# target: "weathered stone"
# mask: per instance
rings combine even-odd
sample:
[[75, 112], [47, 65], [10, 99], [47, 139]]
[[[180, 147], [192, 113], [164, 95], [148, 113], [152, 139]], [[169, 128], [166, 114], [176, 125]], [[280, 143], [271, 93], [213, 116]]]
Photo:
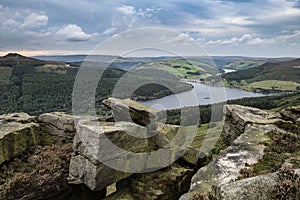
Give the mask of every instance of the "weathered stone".
[[[5, 120], [1, 121], [0, 126], [0, 163], [1, 165], [4, 161], [8, 161], [24, 151], [30, 147], [34, 146], [34, 145], [38, 144], [38, 133], [39, 125], [35, 123], [24, 123], [33, 119], [25, 113], [19, 114], [2, 115], [0, 118]], [[11, 118], [8, 117], [11, 116]]]
[[82, 184], [82, 183], [88, 186], [91, 190], [95, 191], [99, 191], [105, 188], [111, 184], [127, 177], [131, 175], [128, 173], [121, 172], [113, 169], [102, 164], [100, 164], [96, 165], [89, 160], [84, 157], [80, 155], [77, 155], [72, 157], [70, 162], [69, 179], [69, 183], [74, 184]]
[[103, 104], [108, 107], [112, 109], [114, 118], [115, 118], [115, 121], [121, 121], [134, 122], [144, 126], [153, 126], [155, 130], [155, 128], [157, 121], [157, 115], [159, 111], [155, 109], [149, 107], [137, 102], [130, 99], [124, 99], [122, 100], [114, 98], [110, 98], [103, 100]]
[[290, 107], [282, 110], [279, 112], [283, 119], [289, 120], [295, 123], [298, 122], [300, 122], [300, 106], [293, 106], [295, 107]]
[[[131, 162], [133, 152], [137, 153], [141, 152], [145, 152], [150, 148], [149, 145], [147, 135], [147, 128], [141, 126], [130, 122], [100, 122], [93, 120], [82, 120], [77, 125], [77, 129], [74, 141], [74, 155], [71, 160], [70, 171], [71, 183], [83, 183], [93, 190], [100, 190], [115, 182], [131, 175], [128, 172], [138, 164], [140, 164], [138, 158]], [[123, 169], [122, 172], [115, 169]], [[140, 162], [145, 162], [145, 159]]]
[[262, 157], [264, 153], [265, 144], [270, 141], [266, 134], [270, 131], [283, 131], [272, 125], [266, 125], [254, 124], [252, 125], [247, 125], [245, 128], [245, 132], [238, 137], [229, 148], [228, 148], [222, 153], [217, 156], [214, 160], [204, 167], [200, 168], [196, 174], [192, 177], [191, 186], [189, 192], [191, 194], [186, 194], [180, 199], [191, 199], [193, 192], [200, 193], [206, 195], [212, 191], [212, 187], [227, 183], [231, 181], [236, 179], [240, 174], [240, 170], [244, 168], [248, 165], [256, 164]]
[[[274, 173], [265, 174], [257, 176], [236, 181], [224, 184], [216, 188], [213, 194], [217, 199], [224, 200], [229, 200], [233, 199], [238, 200], [251, 199], [274, 200], [274, 195], [275, 187], [279, 185], [284, 180], [280, 180], [279, 171]], [[292, 171], [299, 176], [300, 170], [296, 169]], [[297, 181], [297, 180], [291, 180], [293, 181]], [[290, 180], [286, 180], [287, 181], [292, 181]], [[283, 170], [285, 169], [280, 169]]]
[[277, 173], [270, 173], [272, 174], [267, 174], [249, 178], [244, 179], [221, 185], [217, 188], [215, 192], [216, 193], [215, 195], [217, 199], [228, 200], [234, 199], [236, 200], [253, 199], [272, 200], [273, 198], [272, 193], [274, 190], [275, 185], [278, 183], [278, 177]]
[[174, 164], [169, 167], [154, 172], [141, 174], [136, 174], [129, 178], [121, 181], [117, 185], [117, 192], [108, 197], [107, 199], [118, 199], [123, 196], [124, 197], [120, 199], [142, 199], [146, 200], [171, 199], [178, 199], [182, 193], [188, 189], [188, 183], [193, 173], [191, 169], [185, 168], [180, 166], [176, 164]]
[[12, 113], [8, 114], [0, 115], [0, 125], [8, 122], [14, 122], [27, 123], [34, 122], [35, 118], [34, 116], [31, 116], [26, 113], [20, 112], [22, 113]]
[[259, 109], [255, 108], [237, 105], [226, 105], [225, 107], [226, 117], [224, 127], [224, 132], [222, 135], [223, 142], [228, 145], [230, 145], [239, 135], [243, 133], [247, 124], [272, 124], [278, 121], [282, 121], [279, 114], [269, 111]]
[[69, 115], [65, 113], [59, 112], [53, 112], [51, 113], [45, 113], [39, 116], [38, 119], [41, 125], [46, 129], [45, 131], [50, 134], [52, 135], [56, 135], [68, 138], [73, 138], [75, 133], [75, 130], [74, 119], [72, 115]]
[[99, 163], [115, 159], [118, 159], [127, 155], [131, 152], [142, 152], [149, 148], [148, 143], [148, 138], [144, 138], [147, 134], [147, 128], [128, 122], [115, 122], [117, 123], [108, 122], [84, 121], [79, 123], [78, 122], [76, 135], [74, 141], [74, 151], [96, 163]]

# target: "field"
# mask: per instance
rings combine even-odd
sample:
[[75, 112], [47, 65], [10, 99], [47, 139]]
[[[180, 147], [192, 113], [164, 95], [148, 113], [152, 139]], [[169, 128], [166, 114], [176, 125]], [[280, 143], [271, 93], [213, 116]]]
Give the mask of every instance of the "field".
[[260, 81], [251, 83], [245, 87], [247, 87], [260, 89], [273, 90], [273, 89], [275, 90], [288, 91], [292, 91], [297, 89], [297, 87], [300, 87], [300, 84], [292, 81], [288, 81], [272, 80], [268, 80], [264, 81]]

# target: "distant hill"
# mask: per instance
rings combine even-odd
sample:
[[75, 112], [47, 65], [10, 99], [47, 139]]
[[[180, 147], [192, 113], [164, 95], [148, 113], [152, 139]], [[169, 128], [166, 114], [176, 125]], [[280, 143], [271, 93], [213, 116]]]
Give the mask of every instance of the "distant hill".
[[300, 83], [300, 59], [293, 59], [295, 60], [273, 63], [275, 62], [268, 62], [256, 67], [251, 68], [230, 73], [224, 74], [221, 76], [227, 80], [239, 81], [244, 80], [248, 82], [249, 83], [258, 81], [271, 80], [292, 81]]

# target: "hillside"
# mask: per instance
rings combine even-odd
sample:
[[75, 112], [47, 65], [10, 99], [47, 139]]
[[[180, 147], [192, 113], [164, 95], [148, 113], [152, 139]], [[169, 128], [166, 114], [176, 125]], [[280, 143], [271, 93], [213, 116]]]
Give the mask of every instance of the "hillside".
[[164, 71], [172, 74], [179, 78], [192, 79], [204, 79], [208, 77], [213, 76], [221, 72], [215, 67], [206, 63], [196, 60], [174, 59], [170, 60], [153, 62], [141, 65], [138, 66], [137, 69], [153, 69], [161, 71]]
[[[38, 114], [43, 112], [58, 111], [65, 111], [70, 112], [72, 105], [72, 95], [74, 82], [78, 71], [80, 67], [76, 65], [63, 62], [51, 61], [42, 61], [37, 59], [25, 57], [18, 54], [9, 54], [0, 58], [0, 113], [5, 113], [21, 111], [27, 112], [31, 114]], [[160, 83], [174, 86], [174, 91], [172, 92], [167, 88], [154, 84], [146, 85], [138, 90], [133, 94], [132, 98], [138, 98], [145, 99], [162, 97], [171, 94], [186, 91], [192, 88], [189, 84], [184, 83], [180, 83], [176, 77], [170, 74], [162, 74], [159, 76], [153, 76], [149, 69], [147, 73], [136, 72], [131, 74], [132, 77], [123, 86], [125, 88], [131, 84], [135, 85], [144, 80], [148, 80], [148, 82]], [[99, 113], [103, 112], [99, 100], [111, 96], [113, 90], [115, 85], [126, 72], [126, 71], [114, 68], [107, 68], [99, 81], [96, 91], [96, 106]], [[101, 67], [100, 63], [88, 67]], [[128, 95], [125, 91], [122, 95]]]
[[[240, 86], [244, 89], [258, 89], [265, 90], [263, 89], [270, 90], [283, 90], [287, 91], [292, 90], [296, 90], [300, 85], [300, 59], [293, 59], [295, 60], [280, 62], [268, 62], [256, 67], [251, 68], [230, 73], [224, 74], [222, 76], [230, 85], [235, 86]], [[243, 84], [236, 84], [241, 83]]]

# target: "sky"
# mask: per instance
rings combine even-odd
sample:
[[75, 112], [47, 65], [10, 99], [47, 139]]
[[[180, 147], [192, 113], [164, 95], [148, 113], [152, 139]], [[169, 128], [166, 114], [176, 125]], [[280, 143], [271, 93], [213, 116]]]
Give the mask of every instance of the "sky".
[[[210, 55], [229, 55], [269, 57], [300, 57], [300, 0], [205, 0], [165, 0], [161, 1], [147, 0], [75, 0], [71, 1], [55, 0], [0, 0], [0, 55], [4, 55], [10, 52], [17, 52], [29, 56], [37, 55], [80, 54], [90, 53], [97, 45], [125, 31], [151, 27], [170, 29], [178, 32], [178, 36], [188, 38], [197, 43]], [[181, 40], [175, 40], [172, 42], [180, 44]], [[113, 52], [117, 55], [122, 52]]]

